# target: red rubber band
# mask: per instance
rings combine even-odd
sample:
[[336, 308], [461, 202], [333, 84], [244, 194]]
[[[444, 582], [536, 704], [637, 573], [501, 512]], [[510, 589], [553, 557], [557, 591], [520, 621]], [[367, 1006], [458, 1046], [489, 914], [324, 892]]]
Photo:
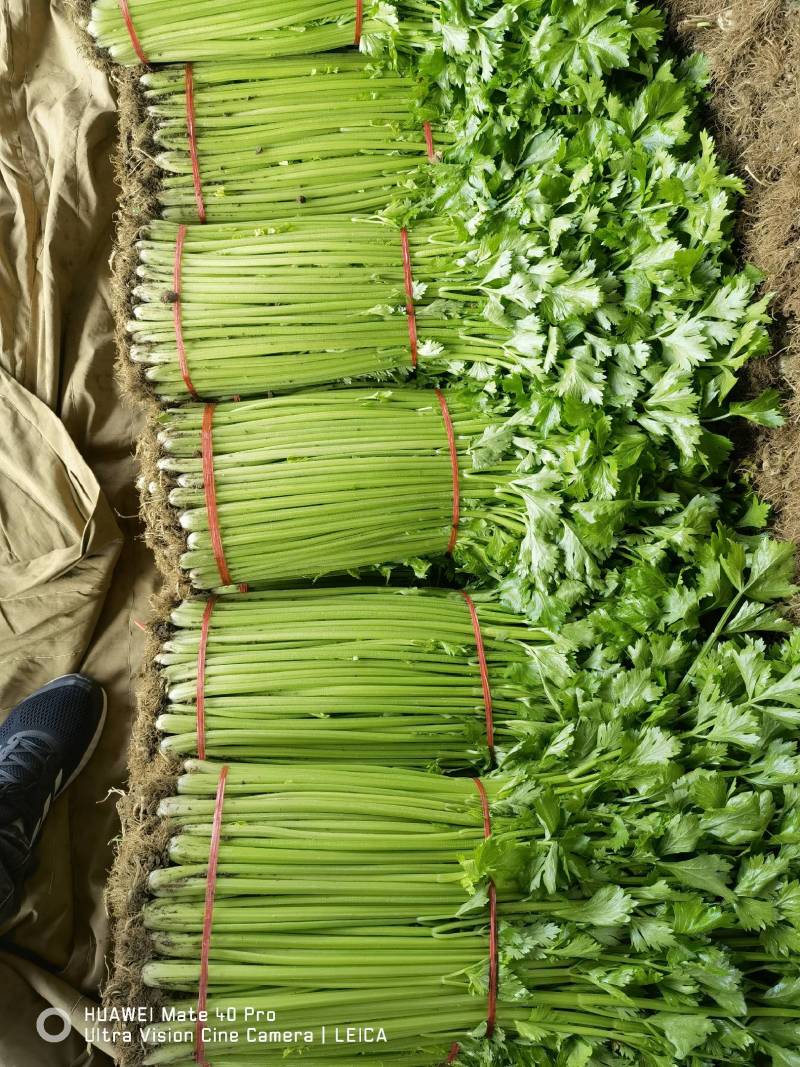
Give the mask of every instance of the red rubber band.
[[456, 1041], [451, 1048], [446, 1061], [445, 1060], [446, 1064], [451, 1064], [455, 1062], [458, 1057], [460, 1053], [460, 1046]]
[[360, 48], [363, 20], [363, 0], [356, 0], [355, 11], [354, 46]]
[[492, 694], [489, 679], [489, 675], [484, 646], [477, 609], [472, 599], [467, 592], [462, 590], [461, 594], [467, 604], [471, 618], [479, 664], [486, 719], [486, 729], [488, 745], [492, 759], [494, 759], [494, 731]]
[[195, 1029], [195, 1041], [194, 1058], [197, 1063], [204, 1063], [204, 1043], [202, 1037], [203, 1022], [200, 1014], [206, 1012], [209, 975], [208, 970], [218, 864], [224, 801], [228, 768], [226, 764], [221, 768], [216, 797], [211, 836], [207, 876], [202, 937], [198, 997], [198, 1018]]
[[149, 61], [142, 47], [137, 34], [131, 17], [127, 0], [118, 0], [119, 9], [129, 35], [132, 46], [138, 58], [142, 64], [147, 65]]
[[205, 684], [207, 649], [211, 618], [216, 601], [216, 597], [212, 593], [207, 600], [202, 619], [197, 661], [196, 700], [196, 725], [198, 757], [203, 761], [206, 757], [205, 741], [206, 737], [205, 706]]
[[201, 438], [203, 481], [206, 506], [213, 551], [221, 583], [224, 587], [233, 584], [226, 560], [222, 539], [217, 505], [213, 451], [213, 418], [216, 404], [206, 404], [203, 415]]
[[447, 434], [451, 461], [453, 485], [453, 506], [450, 537], [446, 551], [448, 555], [452, 552], [457, 541], [460, 518], [460, 484], [458, 456], [453, 425], [445, 397], [442, 391], [438, 387], [435, 391], [439, 402]]
[[176, 298], [173, 303], [173, 317], [177, 352], [180, 372], [184, 383], [192, 399], [197, 401], [199, 397], [192, 380], [189, 368], [182, 327], [182, 304], [181, 295], [183, 251], [187, 226], [180, 224], [177, 231], [173, 272], [173, 291]]
[[489, 991], [487, 1009], [487, 1037], [491, 1037], [494, 1033], [496, 1018], [498, 983], [498, 951], [497, 896], [495, 884], [492, 880], [489, 884], [490, 916], [490, 962]]
[[[498, 990], [498, 932], [496, 888], [493, 881], [489, 881], [490, 924], [489, 947], [489, 978], [487, 1012], [487, 1036], [491, 1037], [495, 1029]], [[483, 815], [484, 835], [488, 839], [492, 832], [489, 802], [484, 785], [479, 778], [473, 779], [480, 796]]]
[[434, 144], [431, 124], [428, 120], [423, 123], [423, 130], [425, 139], [428, 158], [431, 162], [436, 160], [436, 153]]
[[413, 287], [413, 278], [409, 244], [408, 232], [405, 227], [400, 230], [403, 267], [406, 296], [406, 306], [412, 367], [416, 368], [418, 361], [418, 350], [416, 320]]
[[197, 147], [195, 117], [193, 74], [193, 63], [187, 63], [184, 68], [185, 74], [185, 96], [187, 133], [198, 218], [201, 223], [206, 223], [206, 211], [203, 194]]

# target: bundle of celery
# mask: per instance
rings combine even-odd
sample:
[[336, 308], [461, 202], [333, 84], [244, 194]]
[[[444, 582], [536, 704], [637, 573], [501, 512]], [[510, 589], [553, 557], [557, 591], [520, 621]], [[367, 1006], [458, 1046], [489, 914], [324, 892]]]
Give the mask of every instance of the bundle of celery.
[[[399, 389], [380, 392], [353, 389], [317, 392], [216, 406], [213, 424], [213, 461], [219, 529], [233, 583], [283, 581], [445, 554], [458, 517], [455, 557], [462, 565], [482, 571], [495, 566], [484, 558], [488, 543], [511, 562], [525, 533], [515, 483], [519, 461], [500, 460], [471, 470], [470, 449], [492, 425], [491, 418], [451, 393], [446, 402], [453, 429], [454, 465], [442, 403], [433, 390]], [[188, 547], [181, 561], [199, 588], [219, 587], [221, 574], [209, 523], [208, 484], [199, 455], [204, 408], [200, 404], [167, 410], [161, 417], [162, 469], [178, 478], [169, 500], [181, 511], [180, 524], [188, 533]], [[459, 513], [456, 517], [454, 478], [459, 479]]]
[[[541, 401], [511, 414], [461, 390], [396, 389], [387, 390], [339, 389], [216, 405], [204, 477], [201, 445], [203, 420], [210, 410], [196, 404], [167, 410], [160, 418], [161, 469], [177, 483], [169, 495], [189, 539], [182, 562], [197, 587], [306, 578], [401, 562], [424, 574], [422, 558], [440, 556], [449, 549], [460, 572], [500, 583], [532, 620], [559, 618], [614, 576], [603, 572], [617, 549], [679, 542], [683, 523], [706, 525], [717, 511], [718, 468], [725, 459], [724, 438], [708, 434], [701, 447], [683, 457], [659, 437], [660, 422], [650, 438], [642, 427], [614, 426], [606, 416], [585, 427], [574, 404], [563, 407], [571, 426], [554, 425], [557, 408]], [[208, 510], [212, 450], [219, 528], [229, 576], [220, 566]]]
[[[427, 145], [424, 123], [434, 118], [432, 110], [415, 107], [413, 82], [390, 72], [378, 77], [363, 57], [353, 54], [255, 62], [195, 65], [192, 78], [197, 156], [206, 217], [211, 222], [260, 220], [310, 214], [356, 211], [362, 213], [385, 208], [395, 196], [403, 196], [415, 169], [427, 163], [429, 149], [439, 153], [448, 142], [448, 135], [439, 129], [430, 132], [431, 146]], [[157, 194], [165, 218], [193, 223], [197, 218], [195, 184], [186, 123], [186, 79], [182, 68], [168, 67], [145, 74], [141, 80], [155, 126], [154, 139], [163, 149], [155, 160], [166, 173]]]
[[[422, 371], [459, 378], [477, 391], [506, 392], [548, 408], [548, 423], [557, 418], [586, 428], [611, 417], [620, 425], [640, 424], [657, 438], [673, 438], [680, 451], [692, 453], [705, 446], [699, 418], [719, 419], [740, 367], [767, 346], [764, 302], [749, 303], [757, 279], [750, 273], [729, 277], [720, 288], [700, 291], [697, 277], [675, 278], [675, 247], [664, 250], [670, 262], [636, 275], [647, 286], [658, 280], [670, 295], [644, 309], [638, 287], [635, 313], [611, 276], [590, 278], [594, 268], [578, 262], [570, 273], [557, 258], [544, 256], [536, 235], [509, 231], [466, 243], [451, 222], [418, 222], [407, 231], [375, 220], [328, 216], [257, 226], [221, 224], [189, 228], [181, 252], [181, 294], [173, 292], [178, 227], [168, 222], [152, 222], [140, 244], [131, 355], [163, 398], [185, 398], [191, 383], [198, 396], [241, 396], [411, 370], [415, 351]], [[770, 398], [738, 409], [762, 422], [776, 420]], [[409, 320], [403, 232], [408, 242], [414, 324]], [[179, 359], [174, 302], [178, 300], [186, 367]], [[703, 269], [717, 271], [710, 255]], [[633, 259], [643, 267], [648, 251]]]
[[[228, 770], [208, 970], [210, 1011], [248, 1005], [277, 1011], [273, 1052], [296, 1051], [284, 1031], [314, 1030], [317, 1062], [329, 1062], [319, 1038], [321, 1026], [383, 1026], [389, 1052], [436, 1050], [429, 1063], [443, 1062], [452, 1043], [475, 1031], [458, 1062], [504, 1063], [504, 1039], [515, 1035], [515, 1062], [591, 1062], [634, 1062], [649, 1067], [716, 1060], [750, 1066], [765, 1054], [785, 1063], [797, 1028], [795, 967], [779, 949], [774, 935], [796, 922], [797, 850], [781, 844], [797, 818], [796, 786], [781, 810], [746, 759], [723, 759], [724, 770], [678, 761], [691, 753], [693, 726], [592, 726], [583, 722], [585, 757], [579, 764], [554, 743], [543, 761], [518, 776], [494, 774], [483, 780], [490, 810], [491, 840], [486, 843], [481, 798], [475, 782], [395, 769], [232, 764]], [[190, 994], [197, 989], [208, 855], [220, 766], [194, 761], [159, 810], [177, 826], [169, 851], [174, 865], [152, 873], [145, 916], [156, 958], [143, 969], [147, 984]], [[485, 879], [496, 884], [498, 918], [497, 1034], [491, 1043], [480, 1038], [488, 1007], [489, 917]], [[226, 1025], [227, 1036], [207, 1051], [216, 1064], [246, 1052], [242, 1020]], [[187, 1048], [163, 1040], [148, 1063], [184, 1062]], [[166, 1036], [187, 1024], [166, 1024]]]
[[[538, 21], [526, 10], [506, 13], [494, 26], [495, 36], [481, 40], [482, 71], [462, 55], [448, 51], [412, 69], [413, 79], [379, 67], [354, 53], [283, 60], [202, 64], [194, 68], [194, 110], [200, 176], [210, 220], [273, 218], [316, 210], [385, 208], [395, 191], [402, 201], [406, 187], [420, 193], [411, 174], [423, 153], [434, 146], [423, 139], [423, 123], [436, 118], [432, 141], [460, 166], [437, 169], [433, 209], [454, 211], [474, 228], [488, 211], [526, 222], [531, 219], [530, 184], [532, 163], [540, 197], [564, 194], [557, 184], [546, 189], [537, 175], [556, 158], [554, 139], [579, 135], [588, 120], [613, 138], [615, 156], [639, 148], [643, 165], [663, 169], [671, 160], [654, 158], [650, 141], [658, 129], [658, 148], [669, 148], [687, 162], [698, 152], [696, 137], [688, 141], [680, 126], [701, 85], [699, 64], [685, 64], [678, 84], [665, 64], [656, 77], [663, 84], [670, 80], [670, 93], [643, 93], [648, 65], [659, 61], [654, 45], [661, 22], [653, 11], [638, 12], [628, 3], [609, 4], [594, 32], [613, 24], [615, 48], [598, 56], [594, 71], [613, 93], [614, 109], [586, 112], [566, 57], [577, 27], [559, 21], [541, 2]], [[167, 218], [195, 220], [195, 193], [186, 124], [187, 96], [183, 68], [166, 68], [145, 74], [141, 80], [157, 128], [156, 141], [167, 148], [156, 160], [169, 174], [158, 195]], [[436, 36], [447, 31], [447, 4], [438, 11], [428, 49], [441, 48]], [[619, 120], [623, 103], [637, 111], [636, 136]], [[468, 90], [465, 81], [479, 80], [491, 85], [492, 98]], [[480, 30], [477, 17], [458, 30], [467, 36]], [[521, 66], [533, 55], [536, 61], [521, 81]], [[626, 195], [622, 188], [604, 191], [617, 201]], [[540, 205], [532, 218], [544, 224]], [[653, 183], [636, 182], [640, 194]], [[495, 64], [512, 68], [491, 73]], [[617, 69], [629, 62], [624, 78]]]
[[[188, 229], [181, 257], [181, 328], [190, 378], [199, 396], [253, 395], [412, 368], [413, 362], [401, 231], [397, 226], [373, 220], [328, 216], [252, 226], [219, 224]], [[503, 373], [515, 367], [512, 353], [506, 350], [509, 332], [481, 317], [480, 268], [470, 270], [460, 257], [461, 243], [453, 224], [431, 222], [414, 226], [408, 234], [418, 339], [417, 352], [421, 365], [436, 374], [451, 366], [498, 367]], [[152, 222], [140, 242], [135, 317], [128, 327], [132, 337], [131, 358], [147, 366], [147, 376], [161, 396], [173, 400], [188, 395], [178, 357], [172, 293], [177, 227], [168, 222]]]
[[[495, 594], [472, 593], [485, 655], [498, 761], [538, 764], [556, 736], [584, 708], [596, 708], [609, 723], [690, 715], [698, 693], [705, 711], [697, 740], [753, 742], [758, 727], [752, 709], [767, 704], [779, 721], [791, 726], [797, 719], [798, 639], [767, 649], [762, 640], [793, 629], [776, 608], [793, 593], [791, 547], [753, 534], [756, 504], [739, 532], [721, 525], [721, 507], [712, 497], [696, 501], [666, 524], [641, 531], [627, 543], [590, 602], [569, 611], [562, 598], [550, 597], [547, 622], [559, 631], [535, 629], [496, 603]], [[250, 759], [314, 758], [321, 761], [344, 753], [348, 762], [443, 763], [461, 767], [486, 756], [487, 716], [474, 631], [462, 593], [371, 587], [361, 587], [297, 590], [221, 597], [211, 612], [204, 683], [207, 749], [211, 754]], [[166, 733], [185, 732], [164, 742], [167, 751], [194, 752], [196, 741], [197, 658], [203, 602], [188, 601], [174, 611], [175, 631], [162, 656], [172, 705], [158, 723]], [[518, 594], [511, 582], [503, 590], [510, 600]]]
[[[552, 661], [554, 638], [548, 633], [535, 630], [483, 592], [472, 594], [490, 689], [488, 712], [469, 602], [458, 592], [363, 586], [253, 593], [221, 597], [213, 607], [205, 656], [205, 745], [208, 755], [223, 758], [365, 762], [421, 767], [438, 764], [457, 768], [488, 762], [488, 714], [498, 750], [504, 750], [520, 734], [536, 729], [537, 715], [527, 700], [542, 671], [542, 660]], [[205, 603], [194, 600], [184, 602], [171, 613], [175, 629], [158, 659], [168, 688], [169, 707], [156, 724], [167, 736], [161, 745], [166, 752], [197, 753], [198, 648]]]
[[[485, 910], [479, 905], [462, 920], [455, 915], [466, 900], [458, 858], [480, 846], [484, 838], [480, 796], [472, 781], [406, 773], [390, 768], [356, 770], [277, 766], [262, 777], [246, 764], [231, 764], [226, 790], [209, 969], [209, 1008], [214, 1011], [233, 1000], [259, 1006], [268, 995], [282, 1030], [297, 1026], [315, 1031], [316, 1057], [328, 1062], [327, 1046], [320, 1045], [321, 1026], [374, 1025], [385, 1028], [389, 1052], [415, 1052], [422, 1044], [432, 1051], [428, 1064], [443, 1062], [454, 1039], [477, 1027], [487, 1014], [487, 998], [476, 993], [485, 979], [488, 939]], [[146, 906], [145, 919], [158, 958], [144, 967], [144, 982], [168, 990], [196, 990], [206, 868], [213, 803], [206, 800], [208, 785], [216, 786], [219, 767], [192, 761], [179, 784], [179, 796], [162, 801], [160, 812], [178, 825], [169, 852], [175, 866], [153, 872], [149, 883], [156, 900]], [[522, 842], [528, 835], [498, 813], [492, 826], [497, 841]], [[523, 917], [510, 886], [498, 886], [503, 922]], [[227, 1053], [242, 1051], [223, 1043], [206, 1046], [209, 1059], [225, 1064]], [[148, 1062], [166, 1062], [186, 1055], [185, 1048], [165, 1048]], [[279, 1040], [264, 1050], [266, 1059], [293, 1049]], [[501, 1006], [501, 1024], [513, 1022], [514, 1003]]]
[[132, 66], [139, 62], [159, 63], [290, 56], [335, 50], [357, 44], [357, 35], [366, 51], [382, 40], [384, 48], [397, 32], [398, 17], [402, 22], [404, 43], [424, 42], [437, 6], [422, 0], [401, 0], [393, 7], [376, 0], [365, 0], [360, 30], [357, 26], [359, 0], [284, 0], [275, 10], [266, 10], [260, 0], [130, 0], [126, 3], [132, 28], [128, 27], [119, 0], [94, 0], [88, 30], [100, 47], [108, 50], [115, 61]]

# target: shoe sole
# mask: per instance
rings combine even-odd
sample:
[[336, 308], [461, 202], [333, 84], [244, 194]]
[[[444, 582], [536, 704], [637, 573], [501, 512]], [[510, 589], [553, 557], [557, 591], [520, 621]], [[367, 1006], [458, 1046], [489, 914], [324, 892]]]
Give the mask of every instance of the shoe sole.
[[[53, 798], [54, 801], [72, 784], [88, 763], [96, 749], [104, 728], [107, 714], [107, 695], [104, 687], [99, 686], [103, 697], [103, 703], [99, 720], [94, 734], [81, 760], [67, 781], [63, 783]], [[53, 681], [52, 685], [70, 676], [66, 675]]]

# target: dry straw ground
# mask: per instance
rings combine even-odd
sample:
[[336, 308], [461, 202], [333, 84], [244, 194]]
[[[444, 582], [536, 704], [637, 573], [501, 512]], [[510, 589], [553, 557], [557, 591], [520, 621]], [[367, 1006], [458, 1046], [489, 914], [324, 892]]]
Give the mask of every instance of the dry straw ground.
[[742, 205], [738, 228], [741, 257], [757, 265], [765, 274], [765, 288], [774, 293], [773, 311], [776, 317], [774, 353], [751, 371], [751, 388], [773, 385], [785, 394], [787, 422], [780, 431], [765, 431], [752, 438], [742, 456], [743, 465], [751, 470], [759, 490], [775, 504], [777, 533], [800, 543], [800, 275], [800, 2], [787, 0], [666, 0], [672, 31], [681, 47], [705, 52], [713, 78], [707, 118], [723, 154], [747, 184], [748, 194]]

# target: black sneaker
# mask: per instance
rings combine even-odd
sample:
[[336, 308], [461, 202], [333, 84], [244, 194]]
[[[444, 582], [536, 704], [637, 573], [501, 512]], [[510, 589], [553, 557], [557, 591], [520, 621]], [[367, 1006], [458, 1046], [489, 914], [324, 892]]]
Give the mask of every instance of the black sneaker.
[[73, 674], [55, 679], [18, 704], [0, 727], [0, 922], [15, 910], [23, 880], [34, 866], [33, 849], [51, 804], [71, 783], [87, 763], [98, 743], [106, 717], [106, 695], [101, 686], [83, 675]]

